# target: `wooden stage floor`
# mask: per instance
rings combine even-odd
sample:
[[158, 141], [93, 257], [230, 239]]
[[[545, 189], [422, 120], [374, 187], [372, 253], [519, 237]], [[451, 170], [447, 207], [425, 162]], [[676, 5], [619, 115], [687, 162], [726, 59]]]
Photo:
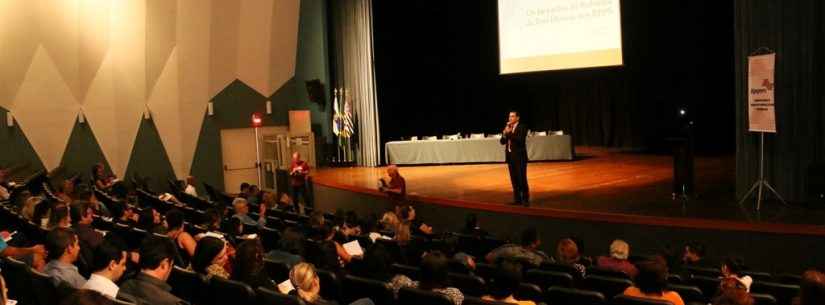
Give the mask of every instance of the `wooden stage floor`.
[[[694, 219], [707, 219], [753, 223], [825, 225], [825, 212], [800, 208], [785, 208], [772, 201], [764, 202], [761, 213], [754, 212], [754, 201], [749, 201], [742, 206], [738, 206], [734, 191], [734, 174], [735, 164], [733, 155], [717, 157], [697, 157], [695, 161], [696, 185], [696, 196], [687, 201], [672, 199], [672, 158], [667, 155], [624, 153], [595, 148], [577, 147], [576, 161], [536, 162], [528, 164], [528, 177], [531, 193], [531, 209], [537, 212], [564, 211], [635, 216], [672, 217]], [[467, 165], [412, 166], [401, 167], [400, 171], [407, 181], [408, 193], [415, 201], [434, 202], [445, 201], [487, 205], [492, 204], [505, 206], [513, 200], [506, 164], [473, 164]], [[379, 178], [385, 175], [385, 168], [371, 168], [358, 167], [320, 169], [313, 174], [313, 181], [318, 184], [357, 191], [374, 193]]]

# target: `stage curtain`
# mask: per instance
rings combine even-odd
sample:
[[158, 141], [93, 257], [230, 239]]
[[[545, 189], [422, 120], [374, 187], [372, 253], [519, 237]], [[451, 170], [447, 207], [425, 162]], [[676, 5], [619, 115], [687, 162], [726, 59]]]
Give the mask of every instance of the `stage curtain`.
[[330, 1], [331, 9], [333, 56], [333, 82], [335, 88], [345, 88], [350, 97], [354, 119], [355, 131], [355, 138], [351, 142], [354, 148], [356, 164], [364, 166], [377, 166], [380, 162], [379, 154], [380, 144], [379, 125], [375, 83], [375, 77], [373, 56], [373, 27], [372, 0], [336, 0]]
[[740, 199], [758, 177], [759, 135], [748, 131], [747, 87], [747, 60], [749, 55], [761, 47], [767, 47], [777, 53], [775, 89], [777, 133], [765, 135], [766, 175], [769, 181], [787, 201], [806, 201], [807, 170], [811, 164], [825, 162], [825, 114], [823, 84], [825, 80], [825, 43], [825, 28], [822, 23], [825, 16], [825, 6], [821, 0], [784, 1], [780, 0], [735, 0], [735, 45], [736, 133], [736, 194]]

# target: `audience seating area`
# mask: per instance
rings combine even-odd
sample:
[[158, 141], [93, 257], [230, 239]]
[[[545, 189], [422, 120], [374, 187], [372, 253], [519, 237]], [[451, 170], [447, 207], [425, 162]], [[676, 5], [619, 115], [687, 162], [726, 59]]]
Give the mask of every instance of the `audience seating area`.
[[[540, 268], [525, 270], [524, 282], [516, 293], [516, 297], [550, 305], [657, 305], [670, 303], [623, 296], [621, 292], [635, 283], [624, 273], [590, 267], [583, 278], [577, 278], [577, 270], [568, 265], [554, 264], [543, 264]], [[168, 281], [174, 294], [194, 305], [304, 304], [298, 298], [277, 292], [275, 287], [252, 287], [240, 282], [215, 278], [207, 278], [186, 269], [186, 261], [177, 257], [175, 267]], [[451, 265], [450, 283], [465, 295], [464, 304], [502, 304], [479, 299], [486, 293], [495, 267], [483, 261], [484, 254], [509, 241], [442, 231], [431, 236], [414, 236], [423, 250], [441, 250], [451, 255], [458, 250], [477, 257], [475, 269], [471, 270], [460, 264]], [[346, 268], [342, 270], [318, 270], [322, 288], [321, 295], [326, 299], [345, 304], [360, 298], [369, 297], [376, 305], [452, 305], [451, 301], [440, 294], [413, 288], [401, 288], [396, 297], [385, 281], [353, 275]], [[153, 208], [161, 213], [174, 208], [180, 209], [186, 217], [185, 229], [194, 236], [208, 230], [196, 225], [203, 222], [206, 209], [218, 207], [232, 211], [231, 197], [206, 184], [210, 199], [194, 197], [181, 192], [174, 192], [180, 203], [161, 200], [157, 194], [146, 188], [137, 188], [131, 191], [137, 201], [129, 201], [95, 189], [96, 198], [107, 205], [133, 205], [138, 211]], [[71, 288], [52, 285], [48, 277], [13, 258], [4, 258], [0, 266], [8, 284], [9, 296], [23, 305], [57, 305], [61, 297], [71, 293]], [[687, 304], [707, 304], [719, 285], [719, 270], [714, 268], [690, 268], [669, 277], [669, 289], [678, 292]], [[758, 305], [791, 305], [791, 299], [799, 293], [800, 276], [752, 271], [747, 273], [755, 280], [750, 290]], [[244, 227], [244, 233], [256, 233], [266, 252], [277, 249], [282, 232], [290, 227], [301, 228], [307, 226], [310, 217], [284, 211], [272, 210], [267, 212], [267, 228]], [[36, 224], [22, 217], [12, 202], [0, 202], [0, 230], [17, 231], [25, 238], [22, 246], [42, 243], [46, 231]], [[122, 237], [133, 251], [150, 232], [105, 217], [95, 217], [93, 228]], [[392, 272], [416, 279], [421, 271], [413, 262], [403, 260], [398, 244], [391, 240], [377, 240], [391, 251], [393, 259]], [[288, 279], [289, 267], [285, 262], [265, 260], [265, 270], [274, 281], [280, 282]], [[46, 200], [58, 200], [40, 176], [29, 180], [41, 182], [37, 187], [26, 187], [34, 192], [43, 191]], [[352, 237], [367, 249], [371, 243], [367, 236]], [[444, 246], [448, 240], [455, 240], [453, 247]], [[325, 213], [325, 218], [332, 221], [336, 216]], [[306, 241], [309, 250], [313, 241]], [[249, 213], [256, 220], [257, 213]]]

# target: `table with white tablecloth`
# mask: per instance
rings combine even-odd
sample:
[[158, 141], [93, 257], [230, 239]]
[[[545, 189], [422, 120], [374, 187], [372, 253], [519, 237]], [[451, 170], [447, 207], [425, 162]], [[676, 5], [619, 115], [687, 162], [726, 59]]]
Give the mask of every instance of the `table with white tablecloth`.
[[[420, 164], [486, 163], [499, 162], [505, 162], [504, 146], [500, 144], [499, 138], [488, 137], [490, 138], [473, 138], [450, 140], [444, 140], [393, 141], [385, 143], [385, 161], [389, 164], [407, 165]], [[535, 161], [560, 160], [573, 160], [574, 154], [571, 135], [548, 135], [546, 136], [531, 136], [527, 138], [528, 160]]]

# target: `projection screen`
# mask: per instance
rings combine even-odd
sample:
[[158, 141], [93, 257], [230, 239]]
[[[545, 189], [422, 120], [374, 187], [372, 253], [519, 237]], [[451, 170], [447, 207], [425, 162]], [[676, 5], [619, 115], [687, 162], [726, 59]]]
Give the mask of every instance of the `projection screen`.
[[498, 0], [498, 14], [500, 73], [505, 74], [540, 71], [598, 67], [623, 65], [620, 8], [620, 0]]

